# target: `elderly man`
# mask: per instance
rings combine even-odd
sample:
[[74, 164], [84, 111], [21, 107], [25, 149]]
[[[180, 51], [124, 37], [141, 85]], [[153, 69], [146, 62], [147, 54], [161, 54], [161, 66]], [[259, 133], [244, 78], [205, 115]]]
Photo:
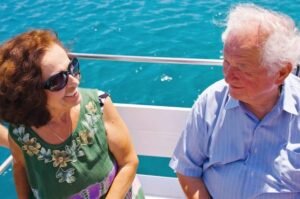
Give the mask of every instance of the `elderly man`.
[[199, 97], [193, 107], [185, 128], [174, 152], [170, 165], [176, 172], [183, 190], [188, 198], [242, 199], [258, 198], [271, 199], [281, 199], [300, 198], [300, 79], [290, 73], [296, 67], [300, 52], [299, 34], [292, 20], [285, 15], [267, 10], [254, 5], [245, 4], [236, 6], [229, 14], [226, 29], [222, 36], [224, 44], [224, 80], [217, 82], [205, 90]]

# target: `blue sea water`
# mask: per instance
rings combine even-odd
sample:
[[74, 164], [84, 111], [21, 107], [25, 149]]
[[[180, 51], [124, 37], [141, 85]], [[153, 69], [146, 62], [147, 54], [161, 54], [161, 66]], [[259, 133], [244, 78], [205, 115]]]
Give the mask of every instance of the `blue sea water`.
[[[217, 59], [222, 56], [222, 43], [220, 37], [223, 30], [223, 21], [230, 7], [244, 1], [231, 0], [227, 1], [213, 0], [209, 1], [199, 0], [90, 0], [73, 1], [52, 0], [9, 0], [0, 2], [0, 39], [1, 43], [19, 33], [35, 28], [45, 28], [54, 30], [62, 41], [72, 52], [150, 56], [194, 58], [206, 58]], [[109, 92], [114, 102], [123, 103], [162, 105], [187, 107], [191, 106], [199, 93], [210, 84], [222, 78], [222, 68], [217, 66], [201, 66], [161, 64], [131, 63], [126, 63], [107, 61], [101, 61], [81, 60], [82, 76], [81, 86], [97, 88]], [[291, 1], [287, 0], [276, 1], [264, 0], [251, 1], [262, 6], [286, 13], [294, 19], [299, 27], [300, 15], [300, 0]], [[6, 198], [16, 198], [12, 185], [11, 170], [0, 176], [0, 195]], [[9, 153], [6, 149], [0, 149], [0, 161], [6, 158]], [[168, 160], [162, 160], [164, 165]]]

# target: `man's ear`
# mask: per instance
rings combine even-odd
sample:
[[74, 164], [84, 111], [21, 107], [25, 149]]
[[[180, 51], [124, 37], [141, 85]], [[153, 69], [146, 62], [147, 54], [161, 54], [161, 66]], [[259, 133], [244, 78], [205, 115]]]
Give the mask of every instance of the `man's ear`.
[[280, 85], [283, 84], [283, 83], [287, 76], [291, 73], [292, 69], [292, 64], [290, 63], [288, 63], [278, 71], [278, 74], [276, 82], [277, 83]]

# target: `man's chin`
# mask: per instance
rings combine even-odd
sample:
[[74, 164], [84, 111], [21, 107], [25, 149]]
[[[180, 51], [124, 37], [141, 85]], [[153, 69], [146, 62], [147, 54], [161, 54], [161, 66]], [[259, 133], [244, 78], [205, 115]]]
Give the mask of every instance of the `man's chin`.
[[240, 100], [241, 99], [243, 95], [243, 91], [242, 90], [230, 89], [229, 88], [229, 92], [230, 96], [238, 100]]

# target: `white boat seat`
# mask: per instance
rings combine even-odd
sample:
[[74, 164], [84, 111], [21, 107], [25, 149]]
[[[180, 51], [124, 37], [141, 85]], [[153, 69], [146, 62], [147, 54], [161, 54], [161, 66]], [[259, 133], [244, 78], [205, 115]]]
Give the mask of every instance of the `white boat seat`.
[[[190, 109], [188, 108], [167, 107], [157, 106], [134, 105], [122, 104], [116, 104], [118, 110], [129, 129], [138, 155], [156, 157], [165, 157], [170, 158], [177, 142], [181, 134], [181, 132], [186, 122], [186, 119]], [[147, 199], [152, 199], [185, 198], [177, 179], [175, 176], [171, 177], [152, 175], [138, 174]], [[154, 168], [158, 170], [161, 168]]]

